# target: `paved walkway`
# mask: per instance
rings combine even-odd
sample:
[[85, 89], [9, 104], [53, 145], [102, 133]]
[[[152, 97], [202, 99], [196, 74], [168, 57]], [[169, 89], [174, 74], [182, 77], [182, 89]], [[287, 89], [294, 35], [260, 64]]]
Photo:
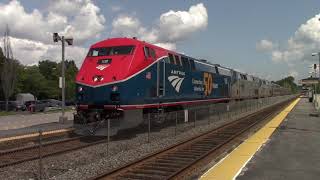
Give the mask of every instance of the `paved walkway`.
[[24, 115], [25, 114], [14, 115], [4, 116], [0, 116], [0, 137], [9, 136], [13, 135], [29, 133], [37, 131], [40, 129], [44, 130], [43, 131], [59, 129], [64, 128], [68, 128], [72, 126], [73, 114], [72, 110], [65, 113], [66, 117], [67, 116], [69, 121], [68, 122], [64, 124], [60, 124], [59, 121], [59, 117], [61, 114], [61, 112], [51, 113], [40, 113]]
[[286, 119], [276, 131], [269, 142], [263, 147], [261, 151], [258, 151], [242, 171], [237, 179], [242, 180], [270, 179], [275, 180], [281, 179], [300, 180], [312, 180], [320, 178], [320, 118], [311, 116], [309, 115], [316, 113], [312, 103], [308, 103], [308, 99], [303, 98], [295, 107], [293, 111], [288, 115]]

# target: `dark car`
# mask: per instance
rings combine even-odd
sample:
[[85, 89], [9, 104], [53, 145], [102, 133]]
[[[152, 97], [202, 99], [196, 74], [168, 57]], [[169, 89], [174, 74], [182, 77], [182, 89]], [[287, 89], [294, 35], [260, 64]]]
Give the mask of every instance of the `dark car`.
[[9, 104], [10, 102], [11, 106], [13, 106], [16, 111], [25, 111], [26, 109], [26, 105], [21, 103], [17, 101], [10, 101]]
[[47, 103], [45, 103], [41, 101], [30, 101], [26, 102], [28, 105], [28, 110], [32, 112], [42, 112], [44, 111], [46, 107], [48, 107]]
[[46, 103], [48, 107], [61, 107], [62, 105], [61, 101], [53, 99], [47, 99], [45, 100], [41, 100], [42, 103]]
[[35, 103], [35, 101], [25, 101], [24, 105], [25, 105], [27, 109], [28, 109], [30, 105]]
[[[13, 101], [9, 101], [8, 104], [8, 111], [14, 111], [23, 110], [27, 109], [25, 107], [25, 105], [17, 103], [19, 102]], [[0, 111], [5, 111], [6, 109], [6, 102], [4, 101], [0, 101]]]
[[66, 106], [75, 106], [76, 102], [73, 100], [66, 100], [65, 103]]

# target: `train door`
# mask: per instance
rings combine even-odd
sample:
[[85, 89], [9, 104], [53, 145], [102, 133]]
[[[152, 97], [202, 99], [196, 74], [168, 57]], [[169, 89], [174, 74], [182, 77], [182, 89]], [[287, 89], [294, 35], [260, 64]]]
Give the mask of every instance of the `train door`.
[[166, 76], [165, 78], [166, 74], [165, 72], [166, 70], [166, 65], [164, 60], [162, 60], [157, 62], [157, 97], [161, 97], [165, 96], [165, 84]]

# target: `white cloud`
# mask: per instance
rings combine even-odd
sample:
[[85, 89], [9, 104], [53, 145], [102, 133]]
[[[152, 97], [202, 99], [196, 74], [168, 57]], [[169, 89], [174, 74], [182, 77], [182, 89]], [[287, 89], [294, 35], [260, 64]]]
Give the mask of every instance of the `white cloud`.
[[187, 39], [195, 32], [202, 30], [206, 28], [208, 23], [208, 16], [207, 11], [203, 4], [201, 3], [190, 7], [188, 11], [175, 11], [171, 10], [167, 12], [162, 14], [153, 27], [148, 28], [143, 26], [138, 18], [128, 15], [121, 15], [114, 19], [112, 25], [112, 35], [131, 37], [135, 36], [142, 40], [144, 40], [148, 42], [157, 44], [163, 47], [171, 49], [176, 49], [176, 42], [181, 41]]
[[273, 43], [273, 42], [269, 40], [264, 39], [262, 40], [256, 44], [256, 48], [258, 51], [267, 52], [272, 50], [276, 48], [277, 46], [277, 45]]
[[[91, 38], [98, 36], [104, 29], [105, 18], [100, 13], [100, 9], [88, 0], [69, 1], [65, 0], [53, 1], [50, 4], [48, 13], [43, 12], [35, 8], [32, 12], [26, 12], [24, 8], [19, 1], [14, 0], [9, 2], [8, 4], [0, 4], [0, 24], [4, 25], [8, 24], [11, 31], [11, 35], [15, 37], [48, 43], [52, 43], [52, 33], [55, 32], [70, 34], [75, 38], [75, 43], [80, 44]], [[0, 32], [4, 32], [5, 25], [0, 27]]]
[[[22, 39], [14, 38], [10, 37], [12, 47], [14, 47], [13, 51], [14, 57], [15, 58], [19, 60], [22, 64], [29, 65], [37, 64], [40, 60], [50, 59], [50, 60], [58, 62], [61, 61], [61, 45], [59, 44], [54, 45], [50, 44], [46, 44], [38, 41], [34, 41], [26, 39]], [[65, 59], [74, 60], [78, 66], [79, 67], [86, 54], [86, 49], [82, 47], [76, 46], [66, 46], [66, 50]]]
[[272, 42], [267, 40], [261, 40], [257, 45], [260, 49], [269, 50], [271, 54], [271, 59], [275, 62], [284, 62], [289, 64], [295, 64], [306, 60], [311, 61], [315, 61], [311, 56], [312, 52], [318, 52], [320, 48], [320, 24], [319, 17], [320, 19], [320, 14], [318, 14], [300, 26], [292, 36], [287, 41], [284, 46], [280, 47]]
[[308, 20], [304, 23], [300, 25], [292, 36], [284, 43], [281, 46], [270, 41], [266, 41], [262, 40], [257, 44], [258, 49], [263, 49], [270, 52], [271, 60], [276, 63], [284, 63], [288, 65], [288, 71], [285, 75], [290, 75], [298, 79], [308, 75], [306, 69], [306, 64], [317, 62], [318, 58], [310, 56], [314, 52], [319, 52], [320, 48], [320, 24], [319, 17], [320, 19], [320, 14], [318, 14]]
[[207, 27], [208, 21], [208, 16], [207, 11], [205, 7], [202, 3], [189, 7], [189, 11], [177, 11], [169, 10], [171, 11], [165, 13], [160, 16], [159, 31], [161, 40], [166, 41], [172, 42], [186, 39], [187, 38], [194, 32], [205, 29]]
[[155, 43], [155, 45], [156, 45], [163, 48], [171, 50], [176, 50], [176, 44], [174, 43]]

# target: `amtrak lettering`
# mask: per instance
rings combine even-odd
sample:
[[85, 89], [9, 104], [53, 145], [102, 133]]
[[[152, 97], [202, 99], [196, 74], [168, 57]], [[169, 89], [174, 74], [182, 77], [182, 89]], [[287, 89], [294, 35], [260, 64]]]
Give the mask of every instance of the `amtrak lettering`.
[[176, 75], [185, 76], [185, 72], [176, 70], [171, 70], [171, 74]]

